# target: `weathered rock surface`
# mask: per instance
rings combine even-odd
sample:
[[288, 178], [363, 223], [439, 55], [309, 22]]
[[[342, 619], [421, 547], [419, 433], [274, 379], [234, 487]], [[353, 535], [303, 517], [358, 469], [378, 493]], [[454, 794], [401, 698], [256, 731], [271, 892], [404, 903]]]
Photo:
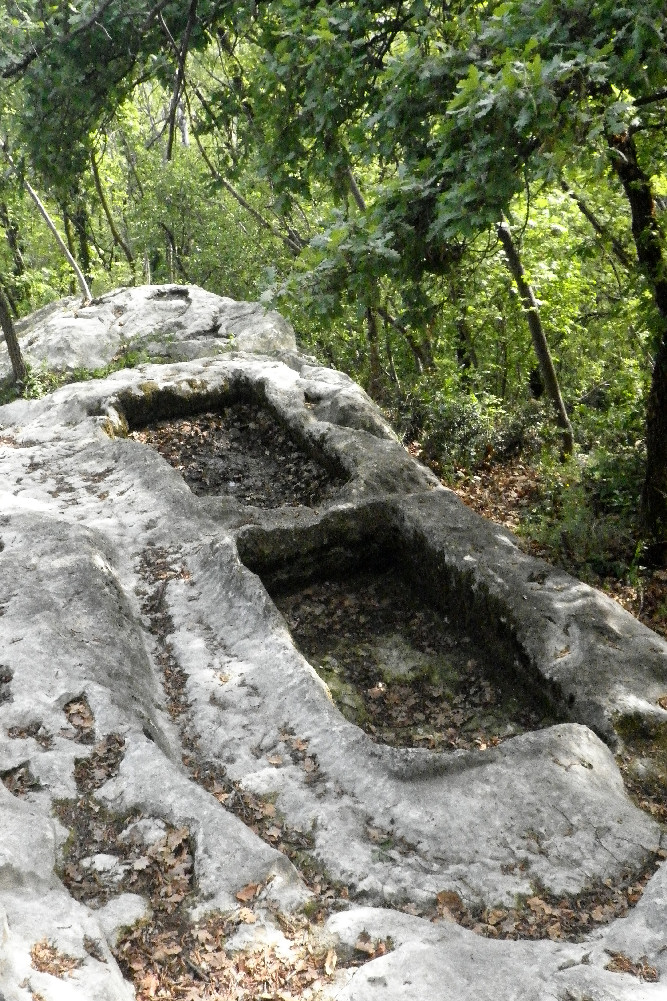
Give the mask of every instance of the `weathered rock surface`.
[[[667, 644], [601, 594], [520, 551], [508, 532], [477, 517], [406, 454], [369, 398], [348, 378], [299, 355], [289, 326], [277, 315], [188, 287], [119, 290], [84, 308], [71, 302], [28, 319], [23, 334], [30, 358], [64, 369], [97, 368], [130, 348], [181, 361], [117, 371], [105, 379], [71, 384], [38, 401], [17, 401], [0, 409], [0, 774], [26, 767], [35, 780], [20, 798], [0, 784], [0, 995], [11, 1001], [31, 998], [127, 999], [134, 996], [109, 951], [121, 927], [144, 914], [140, 895], [121, 893], [96, 909], [73, 900], [61, 878], [67, 831], [53, 813], [54, 802], [78, 797], [74, 762], [92, 753], [66, 708], [84, 698], [94, 721], [92, 741], [115, 734], [125, 742], [117, 773], [100, 782], [94, 796], [101, 809], [189, 830], [194, 852], [196, 914], [239, 907], [235, 894], [245, 884], [266, 884], [265, 906], [290, 912], [311, 896], [298, 869], [194, 780], [194, 762], [209, 762], [244, 789], [270, 798], [288, 825], [308, 835], [320, 865], [349, 888], [351, 907], [329, 919], [326, 932], [342, 951], [365, 930], [374, 938], [392, 937], [395, 950], [340, 978], [330, 991], [340, 999], [535, 997], [633, 999], [664, 998], [667, 969], [667, 898], [664, 863], [629, 916], [598, 929], [583, 943], [493, 941], [450, 922], [436, 924], [395, 910], [398, 905], [426, 906], [441, 891], [455, 892], [468, 907], [506, 905], [537, 890], [576, 894], [640, 868], [664, 843], [663, 830], [628, 798], [613, 754], [619, 717], [661, 726], [667, 717], [656, 701], [667, 692]], [[543, 690], [563, 722], [518, 736], [488, 750], [437, 752], [380, 745], [341, 715], [315, 671], [300, 655], [260, 579], [344, 570], [387, 550], [459, 628], [476, 633], [501, 667]], [[318, 507], [250, 508], [231, 496], [194, 496], [180, 475], [154, 449], [127, 438], [128, 426], [230, 405], [236, 397], [266, 405], [305, 449], [346, 481]], [[82, 963], [64, 979], [34, 969], [30, 949], [44, 938]], [[611, 952], [642, 958], [664, 978], [655, 984], [605, 969]], [[182, 680], [177, 713], [163, 672], [166, 661]], [[266, 922], [258, 921], [246, 935], [266, 935]], [[296, 739], [311, 765], [291, 752]]]

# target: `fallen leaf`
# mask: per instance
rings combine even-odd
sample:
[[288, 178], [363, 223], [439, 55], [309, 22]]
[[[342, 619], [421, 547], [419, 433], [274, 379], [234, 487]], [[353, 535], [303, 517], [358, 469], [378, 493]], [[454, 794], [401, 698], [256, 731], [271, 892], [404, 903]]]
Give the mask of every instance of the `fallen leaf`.
[[151, 998], [155, 996], [159, 987], [159, 981], [157, 977], [153, 972], [149, 972], [139, 981], [139, 985], [144, 993]]
[[267, 761], [272, 765], [278, 767], [283, 764], [283, 757], [277, 754], [276, 755], [268, 756]]
[[169, 944], [159, 945], [153, 953], [151, 958], [156, 961], [159, 962], [171, 956], [177, 955], [182, 952], [182, 947], [176, 943], [171, 943]]
[[48, 973], [55, 977], [62, 978], [83, 964], [83, 960], [60, 952], [54, 945], [44, 938], [33, 945], [30, 951], [32, 966], [39, 972]]
[[459, 894], [453, 891], [443, 890], [436, 895], [436, 901], [439, 908], [445, 908], [451, 912], [456, 913], [462, 911], [464, 908], [463, 902]]
[[375, 956], [375, 948], [368, 932], [362, 930], [355, 944], [355, 949], [361, 952], [363, 952], [371, 956]]
[[241, 923], [248, 924], [252, 924], [256, 923], [256, 916], [252, 910], [246, 907], [241, 907], [238, 913], [238, 918]]
[[247, 903], [257, 895], [261, 888], [261, 884], [250, 883], [240, 889], [236, 894], [236, 899], [244, 903]]
[[167, 836], [166, 843], [168, 848], [173, 851], [177, 847], [187, 840], [189, 836], [189, 829], [185, 827], [171, 831]]
[[327, 954], [324, 965], [325, 973], [330, 976], [332, 975], [336, 967], [337, 961], [337, 955], [334, 949], [330, 949]]

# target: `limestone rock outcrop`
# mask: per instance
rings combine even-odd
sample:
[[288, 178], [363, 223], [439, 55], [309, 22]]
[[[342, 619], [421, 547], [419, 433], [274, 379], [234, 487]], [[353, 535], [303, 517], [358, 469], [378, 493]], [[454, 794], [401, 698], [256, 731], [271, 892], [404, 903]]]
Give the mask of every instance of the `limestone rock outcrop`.
[[[0, 411], [0, 997], [124, 1001], [135, 996], [113, 953], [124, 927], [150, 916], [149, 896], [138, 875], [164, 844], [189, 843], [194, 868], [182, 903], [191, 919], [240, 909], [244, 887], [257, 887], [256, 908], [238, 947], [279, 934], [278, 914], [309, 913], [318, 893], [307, 877], [308, 857], [347, 891], [318, 934], [327, 947], [353, 950], [361, 934], [393, 942], [393, 949], [322, 983], [324, 994], [338, 999], [531, 998], [660, 999], [667, 979], [667, 892], [664, 831], [626, 792], [614, 755], [625, 725], [666, 732], [667, 644], [605, 596], [521, 551], [509, 532], [478, 517], [405, 452], [375, 405], [353, 381], [299, 353], [291, 327], [277, 314], [188, 287], [122, 289], [82, 307], [68, 300], [25, 320], [21, 336], [30, 359], [64, 371], [101, 368], [126, 351], [143, 351], [161, 360], [64, 386], [41, 400], [17, 400]], [[318, 673], [297, 649], [266, 582], [313, 579], [386, 559], [505, 674], [545, 697], [554, 721], [475, 750], [387, 746], [340, 712]], [[264, 409], [307, 456], [331, 472], [335, 486], [318, 503], [266, 507], [246, 502], [235, 480], [224, 493], [196, 493], [188, 486], [185, 460], [170, 462], [132, 433], [153, 422], [233, 409], [240, 400]], [[486, 939], [445, 908], [436, 924], [424, 914], [444, 892], [472, 914], [543, 895], [578, 895], [643, 872], [652, 858], [654, 873], [627, 916], [594, 926], [582, 941]], [[267, 805], [304, 843], [291, 860], [262, 825], [232, 806], [245, 795]], [[624, 955], [663, 978], [654, 983], [609, 968], [610, 955]], [[75, 963], [68, 972], [41, 962], [34, 948], [42, 942]], [[108, 851], [75, 847], [104, 818]]]

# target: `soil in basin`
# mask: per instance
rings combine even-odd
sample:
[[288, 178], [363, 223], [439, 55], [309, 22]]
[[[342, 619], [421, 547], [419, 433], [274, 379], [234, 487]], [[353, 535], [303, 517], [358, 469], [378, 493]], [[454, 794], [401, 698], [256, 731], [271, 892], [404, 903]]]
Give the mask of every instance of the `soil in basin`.
[[157, 421], [131, 433], [130, 437], [153, 447], [179, 472], [195, 495], [228, 495], [244, 504], [266, 508], [285, 506], [319, 506], [340, 489], [345, 480], [306, 452], [268, 409], [252, 402], [239, 402], [223, 408], [219, 411]]
[[285, 586], [271, 595], [290, 628], [294, 642], [328, 686], [334, 701], [344, 716], [364, 729], [376, 741], [400, 747], [426, 747], [434, 750], [488, 748], [511, 736], [558, 722], [543, 700], [522, 683], [521, 677], [493, 663], [493, 652], [477, 645], [472, 637], [452, 628], [445, 616], [426, 604], [396, 568], [377, 572], [356, 572], [344, 579], [319, 581], [288, 590]]

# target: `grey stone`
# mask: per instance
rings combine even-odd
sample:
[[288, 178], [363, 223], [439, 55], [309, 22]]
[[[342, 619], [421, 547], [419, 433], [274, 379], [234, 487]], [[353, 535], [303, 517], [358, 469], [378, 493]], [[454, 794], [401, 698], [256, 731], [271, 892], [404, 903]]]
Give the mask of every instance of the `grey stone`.
[[[73, 372], [78, 369], [95, 370], [105, 367], [117, 356], [125, 352], [142, 351], [168, 359], [188, 360], [231, 350], [273, 354], [277, 353], [296, 354], [296, 344], [292, 328], [277, 312], [268, 310], [259, 303], [240, 303], [208, 293], [196, 286], [169, 285], [119, 289], [85, 304], [71, 297], [49, 305], [16, 324], [24, 358], [36, 367], [44, 366], [53, 371]], [[0, 343], [0, 380], [7, 378], [12, 371], [3, 339]]]
[[[595, 1001], [657, 1001], [665, 996], [663, 983], [642, 983], [632, 976], [605, 970], [611, 958], [599, 942], [575, 943], [504, 941], [483, 938], [452, 923], [434, 924], [405, 914], [373, 908], [362, 908], [335, 915], [328, 921], [326, 930], [335, 946], [351, 951], [363, 931], [374, 941], [391, 939], [393, 947], [387, 954], [364, 965], [347, 979], [347, 983], [327, 992], [327, 996], [342, 1001], [399, 1001], [407, 997], [421, 1001], [432, 998], [448, 1001], [474, 997], [480, 1001], [515, 998], [524, 1001], [541, 1001], [545, 998], [589, 998]], [[655, 961], [655, 953], [647, 946], [640, 953]]]
[[124, 931], [149, 918], [151, 912], [146, 900], [138, 894], [128, 893], [122, 893], [113, 897], [103, 906], [95, 912], [95, 917], [109, 945], [115, 946]]
[[[316, 860], [356, 895], [355, 907], [330, 919], [324, 936], [349, 951], [361, 930], [394, 940], [395, 950], [336, 980], [340, 999], [535, 997], [658, 998], [664, 988], [605, 970], [611, 950], [643, 956], [665, 976], [667, 902], [663, 864], [630, 915], [596, 931], [582, 944], [487, 940], [450, 922], [434, 924], [396, 911], [398, 905], [430, 905], [441, 890], [455, 890], [469, 906], [509, 905], [538, 887], [573, 894], [637, 868], [661, 844], [662, 828], [628, 799], [613, 754], [619, 717], [660, 726], [667, 718], [656, 700], [667, 692], [667, 644], [600, 593], [520, 551], [509, 532], [476, 516], [405, 452], [372, 402], [354, 382], [299, 355], [290, 326], [258, 305], [234, 303], [189, 286], [118, 290], [83, 308], [72, 301], [42, 311], [21, 325], [29, 357], [64, 369], [108, 363], [119, 351], [147, 348], [172, 361], [114, 372], [106, 378], [68, 385], [41, 400], [19, 400], [0, 409], [0, 662], [12, 674], [0, 710], [0, 772], [26, 763], [42, 785], [19, 800], [0, 784], [0, 990], [14, 1001], [24, 976], [47, 998], [58, 996], [30, 966], [30, 947], [45, 936], [85, 961], [67, 985], [71, 998], [123, 1000], [133, 996], [105, 944], [106, 965], [85, 953], [84, 936], [115, 945], [120, 929], [148, 915], [148, 903], [123, 893], [96, 911], [72, 900], [57, 874], [67, 833], [53, 817], [53, 801], [77, 796], [73, 763], [91, 753], [63, 712], [69, 701], [85, 696], [95, 719], [95, 740], [114, 733], [126, 742], [118, 773], [96, 791], [97, 801], [113, 812], [140, 811], [141, 819], [126, 826], [120, 840], [151, 845], [171, 826], [187, 827], [194, 850], [196, 893], [190, 916], [237, 908], [236, 892], [249, 882], [261, 885], [258, 923], [243, 927], [234, 946], [280, 940], [271, 910], [294, 911], [310, 898], [296, 867], [195, 782], [182, 760], [185, 745], [251, 793], [270, 796], [287, 824], [312, 838]], [[312, 666], [299, 653], [260, 578], [344, 568], [360, 556], [393, 548], [408, 580], [418, 581], [451, 621], [481, 636], [500, 667], [542, 690], [563, 722], [514, 737], [489, 750], [439, 753], [382, 746], [341, 715]], [[238, 394], [266, 404], [308, 451], [346, 475], [344, 486], [316, 508], [258, 509], [224, 497], [197, 497], [155, 450], [127, 438], [128, 427], [156, 417], [218, 406]], [[163, 647], [142, 603], [158, 587], [172, 655], [184, 676], [187, 711], [176, 722], [169, 713], [159, 665]], [[142, 578], [141, 559], [159, 548], [179, 572], [159, 583]], [[305, 743], [318, 768], [313, 778], [289, 755], [288, 730]], [[419, 672], [421, 666], [393, 640], [390, 670]], [[52, 736], [50, 744], [8, 733], [33, 724]], [[98, 854], [90, 862], [111, 877], [118, 866]], [[369, 826], [387, 832], [382, 845], [368, 836]]]

